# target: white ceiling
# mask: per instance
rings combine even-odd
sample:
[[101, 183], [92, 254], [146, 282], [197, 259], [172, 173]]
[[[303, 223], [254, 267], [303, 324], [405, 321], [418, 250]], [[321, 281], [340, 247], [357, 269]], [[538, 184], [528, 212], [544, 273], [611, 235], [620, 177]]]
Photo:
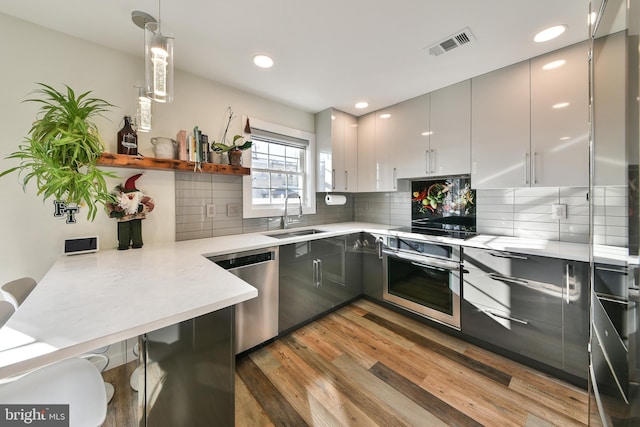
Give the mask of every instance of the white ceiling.
[[[175, 36], [175, 66], [216, 81], [314, 113], [331, 106], [357, 116], [480, 74], [587, 39], [588, 0], [396, 0], [392, 1], [360, 0], [163, 0], [161, 4], [161, 25], [163, 34]], [[0, 12], [141, 57], [143, 53], [143, 31], [131, 22], [131, 11], [140, 10], [158, 17], [158, 0], [9, 0], [0, 2]], [[477, 40], [437, 57], [428, 55], [424, 48], [451, 35], [468, 26]], [[532, 40], [535, 32], [554, 24], [567, 24], [569, 29], [559, 39], [537, 45]], [[275, 59], [275, 66], [267, 70], [259, 69], [252, 64], [252, 57], [257, 53], [269, 54]], [[368, 100], [370, 107], [364, 110], [355, 110], [354, 103]]]

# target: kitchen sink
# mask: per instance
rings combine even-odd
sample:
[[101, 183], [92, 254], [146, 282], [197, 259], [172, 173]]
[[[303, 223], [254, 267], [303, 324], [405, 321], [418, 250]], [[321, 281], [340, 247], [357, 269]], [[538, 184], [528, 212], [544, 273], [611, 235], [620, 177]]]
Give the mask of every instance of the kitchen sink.
[[303, 230], [297, 230], [285, 231], [270, 233], [264, 233], [264, 235], [275, 238], [280, 239], [295, 237], [310, 235], [327, 232], [322, 230], [312, 229], [305, 229]]

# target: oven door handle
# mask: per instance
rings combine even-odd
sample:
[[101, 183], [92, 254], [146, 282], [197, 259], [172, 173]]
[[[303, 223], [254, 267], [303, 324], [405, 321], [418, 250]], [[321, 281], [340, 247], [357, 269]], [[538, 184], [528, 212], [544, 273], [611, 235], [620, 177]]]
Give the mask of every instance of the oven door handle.
[[460, 271], [460, 263], [433, 258], [426, 256], [416, 256], [395, 251], [383, 250], [384, 254], [390, 257], [396, 258], [408, 261], [420, 266], [428, 268], [440, 268], [445, 270], [454, 271]]

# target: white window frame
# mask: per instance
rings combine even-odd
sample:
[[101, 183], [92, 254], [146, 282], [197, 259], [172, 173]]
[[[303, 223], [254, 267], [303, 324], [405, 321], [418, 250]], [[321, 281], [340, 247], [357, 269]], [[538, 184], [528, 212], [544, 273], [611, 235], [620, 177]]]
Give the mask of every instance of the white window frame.
[[[308, 141], [308, 147], [305, 154], [305, 184], [304, 193], [306, 196], [303, 201], [303, 214], [316, 214], [316, 169], [315, 162], [316, 158], [315, 147], [315, 134], [268, 122], [250, 117], [243, 116], [242, 123], [246, 123], [247, 118], [249, 120], [251, 128], [259, 129], [265, 131]], [[243, 176], [243, 218], [277, 217], [284, 214], [284, 206], [280, 207], [253, 205], [252, 194], [252, 175]], [[252, 154], [249, 148], [243, 156], [243, 166], [251, 168]], [[298, 199], [294, 199], [289, 207], [289, 213], [297, 212]], [[251, 138], [251, 134], [243, 131], [243, 135], [247, 141]]]

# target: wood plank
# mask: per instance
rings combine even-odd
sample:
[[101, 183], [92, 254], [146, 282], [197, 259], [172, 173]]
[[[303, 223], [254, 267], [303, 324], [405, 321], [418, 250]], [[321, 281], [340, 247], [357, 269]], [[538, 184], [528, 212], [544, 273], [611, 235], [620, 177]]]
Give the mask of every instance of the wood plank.
[[[284, 367], [278, 362], [280, 368], [270, 371], [267, 375], [268, 379], [274, 384], [293, 409], [295, 409], [308, 425], [319, 426], [330, 426], [339, 424], [337, 420], [333, 415], [314, 395], [307, 392], [307, 384], [301, 381], [299, 377], [291, 374], [290, 369]], [[259, 361], [268, 363], [271, 367], [276, 365], [267, 361], [268, 358], [274, 358], [273, 352], [268, 349], [258, 350], [259, 353], [264, 353], [266, 356], [260, 358]]]
[[379, 401], [362, 390], [358, 384], [346, 376], [329, 361], [324, 360], [317, 354], [296, 339], [296, 334], [284, 338], [282, 342], [303, 359], [318, 373], [329, 381], [336, 389], [340, 393], [346, 396], [361, 410], [378, 425], [383, 426], [404, 426], [409, 424], [404, 423], [384, 401]]
[[397, 413], [399, 417], [412, 426], [427, 425], [431, 427], [445, 426], [449, 424], [441, 420], [432, 413], [429, 408], [422, 407], [413, 400], [408, 398], [405, 394], [366, 370], [352, 359], [346, 353], [332, 362], [345, 375], [357, 382], [361, 388], [382, 402], [386, 403]]
[[372, 313], [368, 313], [363, 317], [418, 345], [428, 349], [433, 352], [440, 354], [446, 358], [475, 371], [503, 385], [508, 386], [511, 380], [511, 376], [501, 371], [455, 351], [415, 332], [407, 329], [390, 321]]
[[248, 356], [237, 361], [236, 366], [236, 371], [238, 375], [246, 385], [256, 400], [265, 410], [275, 426], [305, 426], [307, 424], [297, 412], [291, 406], [274, 385], [268, 380], [266, 376], [255, 364]]
[[460, 353], [464, 353], [470, 344], [457, 338], [435, 329], [415, 320], [368, 300], [361, 299], [353, 303], [358, 307], [362, 308], [369, 312], [390, 320], [397, 324], [415, 332], [423, 336], [448, 347]]
[[289, 375], [297, 379], [299, 383], [305, 385], [305, 395], [311, 395], [337, 419], [339, 425], [378, 425], [355, 402], [351, 400], [351, 396], [344, 394], [336, 383], [330, 378], [321, 374], [280, 340], [272, 344], [269, 349], [287, 371]]
[[213, 174], [240, 175], [250, 175], [250, 169], [239, 166], [233, 166], [226, 164], [201, 163], [199, 167], [193, 162], [174, 159], [148, 157], [137, 155], [135, 156], [123, 154], [108, 153], [104, 152], [98, 160], [97, 164], [103, 166], [108, 166], [129, 168], [144, 169], [171, 170], [190, 172], [199, 172]]
[[262, 427], [270, 427], [274, 426], [265, 412], [249, 390], [243, 380], [236, 374], [235, 377], [235, 425], [239, 427], [243, 426]]
[[[355, 342], [368, 344], [372, 348], [376, 348], [378, 359], [400, 374], [434, 394], [438, 395], [442, 400], [455, 407], [482, 423], [486, 423], [497, 418], [502, 418], [511, 423], [519, 424], [525, 421], [529, 410], [539, 414], [542, 410], [535, 402], [523, 402], [523, 404], [513, 404], [510, 394], [503, 383], [496, 383], [459, 361], [451, 360], [447, 357], [439, 357], [427, 348], [418, 345], [410, 351], [397, 347], [394, 352], [388, 351], [389, 343], [379, 336], [372, 337], [358, 336]], [[337, 311], [330, 317], [339, 323], [348, 321]], [[485, 391], [491, 389], [490, 399]], [[567, 425], [571, 425], [571, 421], [567, 420]], [[418, 378], [423, 374], [424, 380]], [[457, 381], [452, 380], [457, 377]]]
[[369, 371], [376, 376], [400, 392], [409, 399], [447, 423], [447, 425], [464, 427], [473, 426], [480, 426], [480, 424], [460, 411], [444, 402], [437, 397], [393, 371], [381, 363], [377, 363]]

